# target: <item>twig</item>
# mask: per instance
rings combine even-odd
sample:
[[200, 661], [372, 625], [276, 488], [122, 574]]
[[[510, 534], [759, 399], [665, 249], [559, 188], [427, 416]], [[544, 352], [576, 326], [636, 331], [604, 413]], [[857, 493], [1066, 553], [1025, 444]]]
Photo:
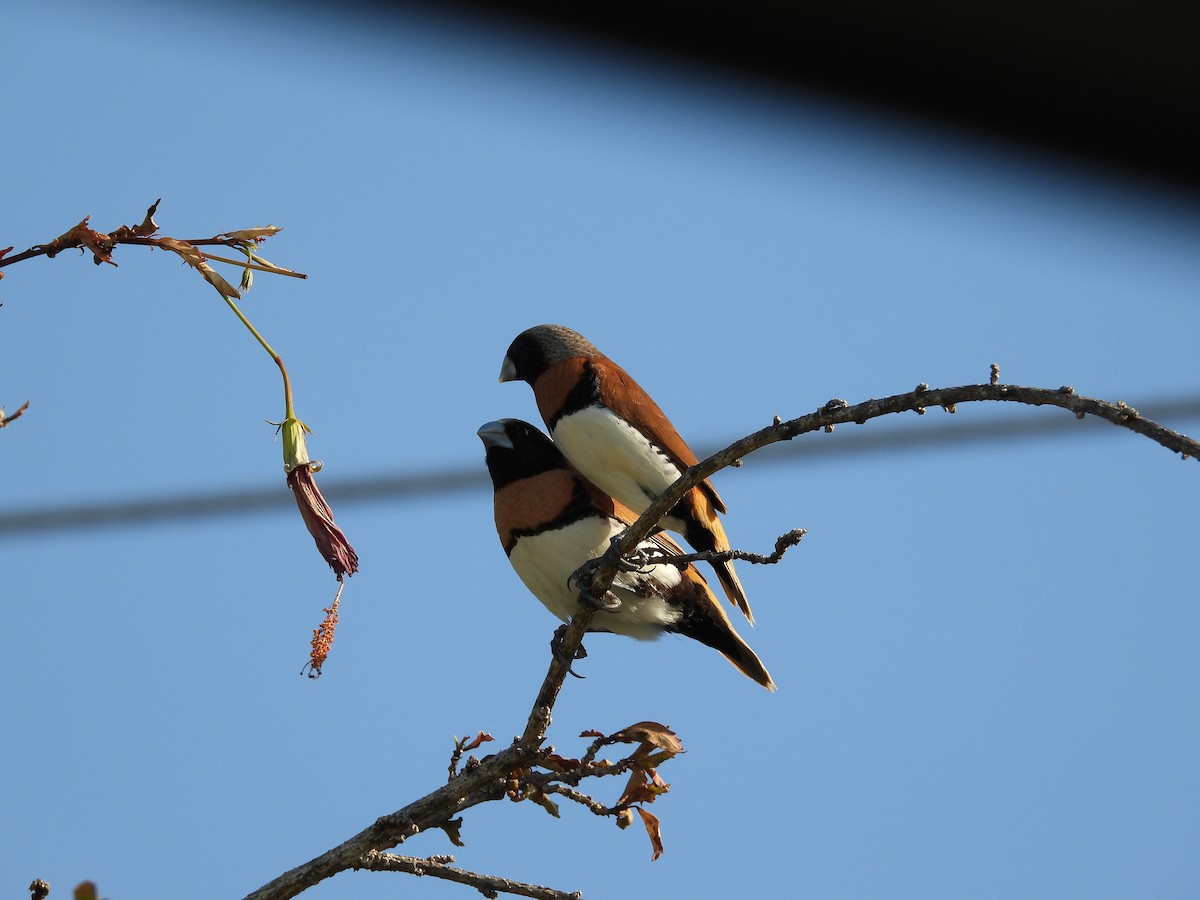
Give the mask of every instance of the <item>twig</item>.
[[505, 893], [543, 900], [581, 900], [582, 896], [579, 892], [565, 892], [546, 887], [520, 882], [505, 878], [477, 873], [447, 865], [455, 859], [451, 856], [431, 857], [424, 859], [371, 851], [354, 868], [383, 872], [402, 872], [415, 875], [437, 877], [474, 887], [486, 896], [492, 898]]
[[5, 415], [3, 407], [0, 407], [0, 428], [5, 427], [23, 415], [30, 405], [29, 401], [27, 401], [11, 415]]
[[232, 259], [209, 253], [201, 253], [205, 259], [224, 263], [236, 266], [240, 268], [247, 268], [269, 273], [283, 275], [296, 278], [307, 279], [308, 275], [276, 266], [270, 266], [262, 265], [243, 260]]
[[655, 563], [665, 563], [682, 567], [686, 564], [698, 561], [713, 562], [737, 559], [746, 561], [752, 564], [769, 565], [780, 562], [788, 549], [797, 545], [807, 533], [806, 529], [801, 528], [792, 530], [776, 538], [774, 552], [766, 555], [735, 549], [724, 551], [705, 551], [686, 554], [670, 554], [663, 552], [654, 553], [649, 561]]
[[586, 794], [563, 784], [547, 783], [540, 788], [546, 793], [555, 793], [563, 796], [585, 807], [598, 816], [604, 817], [612, 814], [613, 810]]

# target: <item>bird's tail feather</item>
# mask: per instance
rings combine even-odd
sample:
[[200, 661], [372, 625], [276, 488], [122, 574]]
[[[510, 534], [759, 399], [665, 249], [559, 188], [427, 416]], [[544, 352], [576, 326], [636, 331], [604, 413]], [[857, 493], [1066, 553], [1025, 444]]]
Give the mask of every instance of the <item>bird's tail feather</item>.
[[681, 618], [668, 629], [698, 641], [718, 651], [736, 668], [749, 678], [771, 691], [777, 690], [775, 683], [757, 655], [733, 628], [723, 608], [713, 595], [702, 575], [692, 566], [688, 566], [683, 573], [685, 583], [689, 584], [694, 600], [684, 606]]
[[[726, 552], [731, 548], [721, 522], [711, 504], [701, 501], [702, 507], [693, 511], [684, 537], [690, 545], [698, 551], [709, 551]], [[728, 600], [743, 613], [751, 625], [756, 624], [744, 589], [734, 569], [732, 560], [712, 561], [715, 573]], [[692, 496], [699, 500], [704, 496], [693, 491]]]
[[745, 592], [735, 571], [731, 559], [712, 563], [716, 575], [728, 600], [743, 613], [751, 625], [755, 625], [755, 620], [747, 599]]
[[736, 642], [732, 642], [723, 648], [718, 648], [722, 654], [731, 664], [748, 677], [772, 692], [776, 691], [776, 686], [762, 662], [754, 652], [739, 636], [731, 633]]

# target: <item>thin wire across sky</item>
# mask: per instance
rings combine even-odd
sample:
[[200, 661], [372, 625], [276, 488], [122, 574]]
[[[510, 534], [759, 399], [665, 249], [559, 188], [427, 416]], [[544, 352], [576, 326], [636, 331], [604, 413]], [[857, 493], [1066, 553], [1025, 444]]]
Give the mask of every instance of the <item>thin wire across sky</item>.
[[[913, 424], [870, 431], [843, 429], [835, 439], [812, 439], [773, 445], [754, 454], [753, 463], [767, 465], [794, 464], [799, 460], [841, 460], [871, 454], [911, 452], [932, 447], [1045, 439], [1098, 439], [1119, 434], [1106, 423], [1042, 411], [980, 422]], [[181, 523], [255, 513], [294, 512], [294, 502], [288, 490], [274, 483], [266, 488], [235, 488], [123, 500], [100, 499], [92, 502], [12, 511], [0, 514], [0, 537], [38, 537], [66, 531], [110, 529], [130, 525]], [[336, 508], [357, 504], [424, 500], [467, 491], [486, 491], [489, 483], [481, 458], [476, 466], [425, 470], [413, 473], [372, 475], [323, 481], [322, 490]], [[1186, 396], [1138, 405], [1143, 416], [1179, 430], [1181, 425], [1200, 420], [1200, 398]], [[697, 444], [701, 460], [732, 440], [722, 443], [710, 442]]]

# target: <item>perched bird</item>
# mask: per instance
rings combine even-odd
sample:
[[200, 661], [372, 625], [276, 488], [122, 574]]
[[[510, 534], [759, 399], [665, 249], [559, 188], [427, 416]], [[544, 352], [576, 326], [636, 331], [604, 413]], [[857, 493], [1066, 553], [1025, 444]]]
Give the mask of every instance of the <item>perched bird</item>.
[[[699, 460], [655, 402], [628, 373], [577, 332], [560, 325], [545, 324], [530, 328], [513, 339], [502, 364], [500, 382], [523, 380], [532, 386], [538, 408], [553, 438], [570, 463], [599, 488], [639, 515], [690, 467]], [[681, 535], [698, 551], [726, 551], [731, 548], [718, 515], [727, 509], [708, 479], [687, 493], [659, 524]], [[712, 563], [725, 595], [753, 623], [754, 619], [745, 592], [730, 560]]]
[[[477, 432], [486, 447], [486, 462], [494, 485], [494, 512], [498, 535], [512, 566], [529, 590], [560, 620], [567, 622], [578, 609], [580, 589], [570, 578], [582, 564], [605, 553], [613, 538], [636, 519], [636, 515], [585, 479], [568, 462], [552, 440], [536, 427], [515, 418], [486, 423]], [[642, 566], [618, 571], [607, 601], [611, 606], [598, 610], [588, 630], [621, 634], [641, 640], [654, 640], [665, 631], [682, 634], [717, 650], [748, 677], [772, 691], [776, 686], [758, 657], [734, 630], [724, 610], [694, 566], [647, 562]], [[661, 532], [639, 545], [639, 550], [681, 553], [679, 546]]]

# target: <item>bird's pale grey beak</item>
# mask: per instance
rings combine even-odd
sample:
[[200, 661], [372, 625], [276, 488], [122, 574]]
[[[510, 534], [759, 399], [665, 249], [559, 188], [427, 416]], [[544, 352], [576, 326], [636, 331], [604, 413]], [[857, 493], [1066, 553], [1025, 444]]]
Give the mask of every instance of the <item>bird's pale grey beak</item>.
[[492, 421], [483, 425], [477, 430], [477, 434], [486, 447], [496, 447], [513, 450], [513, 444], [507, 433], [505, 425], [498, 421]]
[[516, 367], [510, 357], [506, 355], [503, 361], [498, 381], [502, 383], [517, 380]]

